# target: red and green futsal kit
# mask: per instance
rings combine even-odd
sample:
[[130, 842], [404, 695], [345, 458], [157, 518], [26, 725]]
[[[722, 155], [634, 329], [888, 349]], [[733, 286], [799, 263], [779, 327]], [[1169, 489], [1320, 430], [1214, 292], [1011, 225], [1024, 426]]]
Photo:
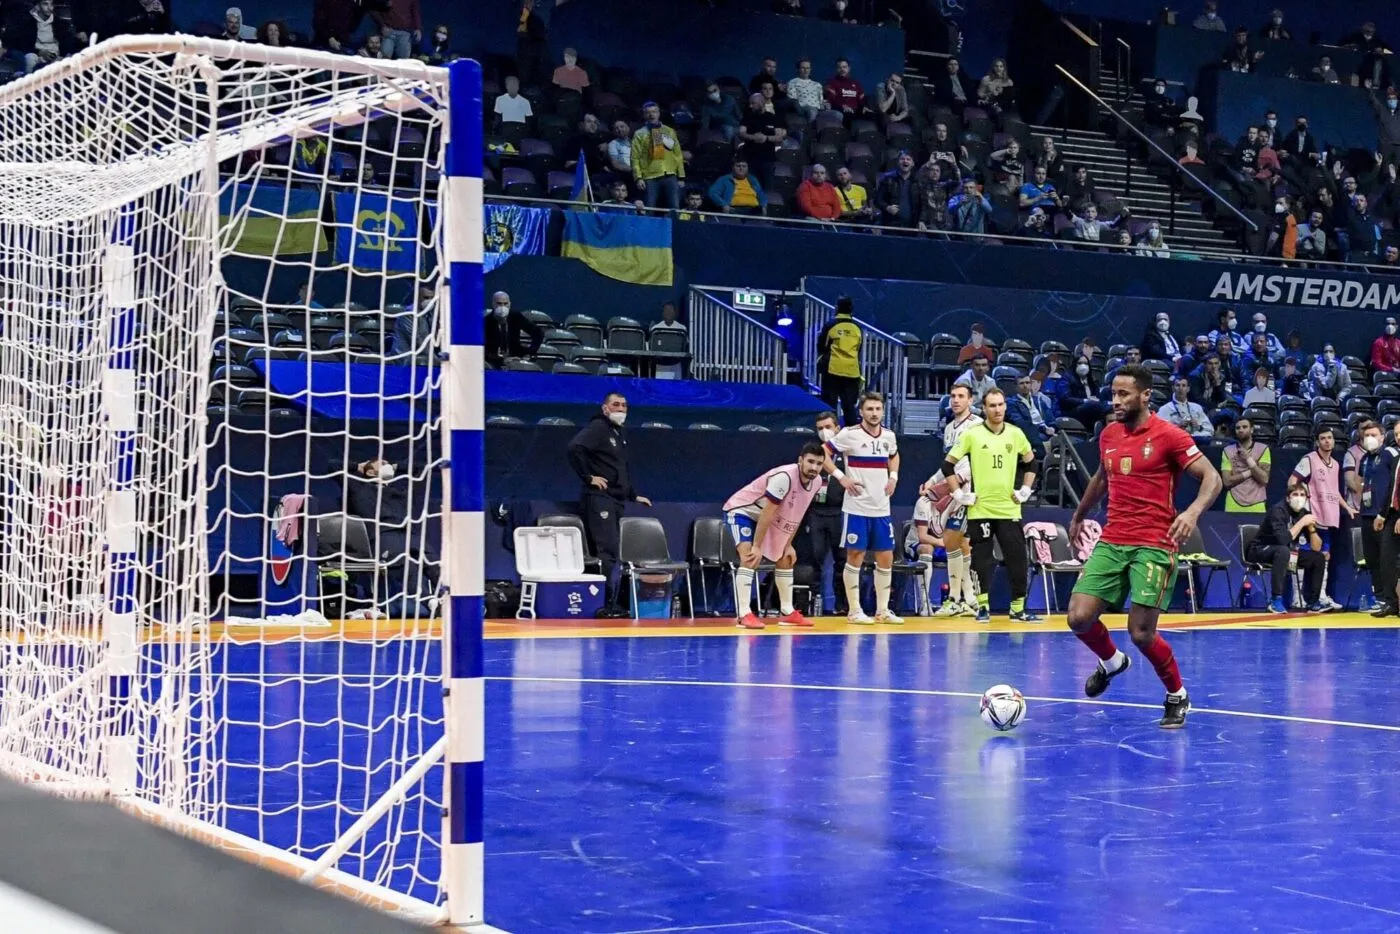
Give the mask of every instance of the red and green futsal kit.
[[1095, 597], [1119, 611], [1130, 598], [1134, 605], [1164, 609], [1172, 597], [1177, 577], [1177, 545], [1168, 532], [1177, 515], [1174, 500], [1178, 478], [1201, 453], [1193, 439], [1185, 431], [1151, 414], [1139, 428], [1131, 430], [1121, 422], [1111, 422], [1099, 436], [1100, 462], [1108, 487], [1107, 520], [1101, 538], [1085, 566], [1073, 591]]

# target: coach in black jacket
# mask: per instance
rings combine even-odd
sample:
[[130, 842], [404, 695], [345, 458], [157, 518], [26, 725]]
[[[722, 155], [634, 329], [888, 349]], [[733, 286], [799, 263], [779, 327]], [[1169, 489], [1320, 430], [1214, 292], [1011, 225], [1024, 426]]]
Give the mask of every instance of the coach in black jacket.
[[[484, 325], [484, 356], [487, 363], [499, 367], [503, 365], [506, 357], [522, 357], [531, 355], [538, 351], [544, 337], [543, 329], [521, 312], [512, 308], [510, 296], [501, 290], [492, 296], [492, 310], [487, 313]], [[527, 333], [529, 337], [528, 343], [524, 340]]]
[[649, 499], [636, 493], [631, 481], [626, 452], [627, 441], [623, 429], [628, 410], [627, 399], [621, 393], [609, 393], [602, 402], [601, 410], [570, 441], [567, 452], [569, 464], [583, 483], [582, 502], [583, 517], [603, 574], [607, 579], [607, 603], [598, 613], [599, 617], [621, 617], [627, 615], [620, 602], [620, 587], [615, 584], [613, 578], [618, 562], [620, 523], [626, 504], [636, 502], [648, 506], [652, 505]]

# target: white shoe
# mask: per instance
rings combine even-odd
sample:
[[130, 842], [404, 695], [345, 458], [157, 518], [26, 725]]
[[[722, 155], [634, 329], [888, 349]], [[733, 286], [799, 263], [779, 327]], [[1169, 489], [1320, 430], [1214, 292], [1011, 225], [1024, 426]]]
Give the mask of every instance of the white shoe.
[[859, 609], [855, 609], [848, 613], [847, 620], [849, 624], [862, 625], [872, 625], [876, 621]]
[[920, 610], [918, 615], [921, 617], [931, 617], [935, 615], [932, 606], [926, 603]]
[[877, 623], [896, 625], [903, 625], [906, 621], [889, 609], [883, 609], [876, 614], [875, 621]]
[[969, 603], [961, 604], [961, 609], [958, 615], [964, 617], [970, 617], [975, 618], [978, 614], [978, 609], [976, 605]]
[[962, 604], [958, 601], [950, 599], [944, 602], [937, 610], [932, 613], [933, 617], [942, 618], [953, 617], [961, 615], [962, 611]]
[[1323, 612], [1337, 612], [1345, 608], [1330, 597], [1324, 596], [1321, 601], [1322, 608]]

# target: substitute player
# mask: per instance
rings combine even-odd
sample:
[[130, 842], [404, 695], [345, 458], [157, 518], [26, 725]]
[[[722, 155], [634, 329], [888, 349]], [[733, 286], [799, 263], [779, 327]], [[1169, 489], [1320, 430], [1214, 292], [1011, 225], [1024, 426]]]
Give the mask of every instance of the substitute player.
[[[1176, 547], [1193, 533], [1200, 515], [1218, 497], [1223, 481], [1186, 432], [1151, 414], [1152, 373], [1147, 368], [1133, 363], [1119, 368], [1112, 383], [1112, 404], [1115, 418], [1100, 435], [1100, 467], [1087, 486], [1070, 524], [1070, 541], [1077, 541], [1085, 516], [1107, 492], [1108, 514], [1102, 535], [1072, 592], [1067, 624], [1101, 661], [1085, 683], [1085, 694], [1093, 698], [1103, 693], [1112, 679], [1130, 668], [1130, 658], [1118, 649], [1100, 617], [1108, 608], [1117, 611], [1131, 598], [1128, 626], [1132, 641], [1152, 663], [1167, 691], [1161, 728], [1180, 729], [1191, 706], [1171, 648], [1157, 632], [1158, 617], [1172, 596], [1177, 576]], [[1183, 471], [1198, 480], [1201, 486], [1192, 504], [1178, 516], [1173, 505], [1176, 482]]]
[[763, 557], [775, 563], [774, 579], [779, 599], [779, 625], [805, 627], [813, 625], [793, 605], [794, 566], [797, 560], [791, 541], [822, 483], [820, 474], [826, 451], [820, 443], [813, 441], [803, 445], [796, 463], [778, 467], [761, 474], [730, 497], [722, 506], [741, 560], [735, 576], [735, 603], [741, 613], [736, 624], [742, 628], [762, 630], [766, 625], [748, 608], [756, 571]]
[[[970, 572], [970, 545], [965, 534], [966, 508], [948, 498], [942, 518], [946, 546], [950, 597], [935, 615], [943, 617], [976, 615], [976, 588]], [[952, 415], [943, 432], [943, 451], [951, 451], [965, 431], [983, 423], [983, 419], [972, 411], [972, 388], [964, 383], [957, 383], [949, 391], [949, 403]], [[921, 491], [944, 482], [944, 474], [941, 467], [925, 484]], [[963, 458], [957, 466], [961, 469], [966, 467], [967, 458]]]
[[[1005, 421], [1006, 399], [1001, 389], [991, 388], [982, 397], [984, 423], [964, 431], [956, 445], [947, 453], [943, 471], [947, 477], [954, 501], [967, 507], [967, 528], [972, 547], [972, 569], [978, 587], [976, 620], [990, 623], [989, 598], [995, 566], [994, 548], [1000, 542], [1011, 590], [1011, 620], [1039, 623], [1043, 618], [1024, 609], [1028, 586], [1028, 565], [1021, 521], [1022, 505], [1031, 497], [1037, 472], [1033, 447], [1020, 429]], [[961, 458], [968, 458], [971, 478], [964, 484], [956, 469]], [[1016, 483], [1018, 467], [1024, 467], [1019, 488]]]
[[[897, 624], [905, 622], [889, 608], [891, 586], [894, 540], [890, 503], [898, 478], [899, 457], [895, 433], [882, 426], [884, 411], [883, 395], [872, 391], [860, 396], [860, 424], [844, 428], [826, 443], [825, 471], [838, 479], [846, 493], [843, 503], [846, 562], [842, 576], [849, 604], [848, 622], [865, 625], [875, 622]], [[867, 550], [875, 552], [875, 584], [877, 611], [873, 620], [861, 608], [859, 591], [861, 570]], [[839, 470], [831, 459], [838, 452], [846, 457], [846, 473]]]
[[[926, 608], [931, 604], [934, 553], [937, 548], [947, 548], [946, 531], [943, 524], [943, 516], [952, 509], [951, 494], [947, 480], [940, 480], [936, 483], [923, 486], [915, 505], [913, 519], [904, 544], [905, 558], [920, 565], [921, 578], [925, 599], [921, 605]], [[965, 458], [958, 468], [961, 479], [966, 483]], [[923, 615], [933, 615], [925, 609]]]

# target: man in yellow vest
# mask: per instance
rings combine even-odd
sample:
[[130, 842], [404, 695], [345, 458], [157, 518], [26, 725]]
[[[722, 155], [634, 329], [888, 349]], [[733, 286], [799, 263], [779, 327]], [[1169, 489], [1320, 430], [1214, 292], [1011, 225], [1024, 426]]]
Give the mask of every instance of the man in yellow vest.
[[818, 340], [818, 371], [820, 375], [822, 399], [834, 409], [840, 408], [844, 426], [856, 425], [859, 420], [857, 405], [862, 383], [860, 360], [863, 335], [859, 324], [854, 321], [852, 301], [849, 297], [843, 296], [836, 301], [836, 317], [821, 331]]
[[644, 126], [636, 131], [632, 139], [631, 162], [638, 189], [644, 191], [646, 208], [656, 207], [660, 201], [665, 201], [663, 206], [673, 211], [680, 210], [681, 181], [686, 177], [682, 148], [675, 130], [662, 124], [659, 105], [648, 100], [642, 107]]

